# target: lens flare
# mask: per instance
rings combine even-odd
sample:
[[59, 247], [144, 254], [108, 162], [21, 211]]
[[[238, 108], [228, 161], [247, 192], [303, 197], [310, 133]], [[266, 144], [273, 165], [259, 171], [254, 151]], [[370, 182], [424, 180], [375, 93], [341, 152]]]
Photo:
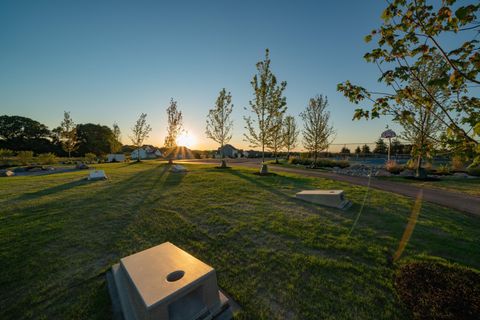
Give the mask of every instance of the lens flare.
[[193, 147], [195, 145], [196, 141], [195, 137], [187, 132], [182, 132], [178, 137], [176, 141], [178, 146], [181, 146], [189, 148]]

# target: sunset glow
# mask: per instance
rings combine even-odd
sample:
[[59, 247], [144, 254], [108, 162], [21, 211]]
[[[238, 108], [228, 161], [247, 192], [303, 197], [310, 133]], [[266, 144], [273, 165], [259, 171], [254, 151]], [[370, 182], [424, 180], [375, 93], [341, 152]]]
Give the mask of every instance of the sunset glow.
[[196, 143], [196, 137], [188, 132], [183, 132], [178, 136], [177, 141], [176, 140], [178, 146], [183, 146], [188, 148], [192, 148]]

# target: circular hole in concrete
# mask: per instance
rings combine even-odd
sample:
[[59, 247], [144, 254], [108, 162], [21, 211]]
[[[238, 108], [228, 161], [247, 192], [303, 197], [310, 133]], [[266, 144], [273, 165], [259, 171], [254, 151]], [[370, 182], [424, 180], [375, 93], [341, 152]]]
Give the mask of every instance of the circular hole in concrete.
[[176, 270], [178, 271], [171, 272], [171, 273], [167, 275], [166, 280], [169, 282], [174, 282], [179, 280], [184, 277], [185, 272], [182, 270]]

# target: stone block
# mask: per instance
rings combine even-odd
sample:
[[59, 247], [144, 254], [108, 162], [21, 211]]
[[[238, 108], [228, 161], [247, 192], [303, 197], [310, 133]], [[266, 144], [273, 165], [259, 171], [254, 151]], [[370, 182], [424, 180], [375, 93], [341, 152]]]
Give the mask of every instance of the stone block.
[[105, 174], [104, 170], [94, 170], [89, 173], [88, 180], [106, 180], [107, 178], [106, 174]]
[[187, 171], [187, 170], [184, 166], [180, 165], [173, 165], [170, 169], [171, 172], [176, 173], [186, 173]]
[[112, 266], [113, 281], [120, 303], [122, 316], [125, 320], [138, 319], [192, 320], [197, 319], [232, 319], [232, 313], [228, 303], [228, 298], [219, 291], [215, 270], [211, 267], [171, 243], [167, 242], [121, 259], [119, 264]]
[[5, 177], [10, 177], [15, 175], [15, 172], [14, 172], [10, 170], [0, 170], [0, 176]]
[[344, 198], [344, 190], [305, 190], [297, 193], [296, 196], [298, 198], [310, 202], [327, 206], [341, 209], [345, 209], [350, 206], [350, 202]]

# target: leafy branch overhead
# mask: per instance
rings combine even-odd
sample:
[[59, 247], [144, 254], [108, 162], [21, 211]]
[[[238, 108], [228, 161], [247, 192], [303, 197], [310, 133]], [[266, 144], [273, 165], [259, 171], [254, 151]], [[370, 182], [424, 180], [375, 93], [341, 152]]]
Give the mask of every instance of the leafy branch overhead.
[[[431, 115], [444, 124], [443, 140], [446, 145], [450, 145], [451, 149], [466, 156], [476, 157], [476, 162], [480, 161], [480, 100], [472, 94], [472, 88], [480, 84], [479, 74], [480, 68], [480, 47], [477, 39], [480, 31], [480, 22], [478, 18], [480, 4], [458, 5], [455, 0], [447, 0], [434, 7], [423, 0], [414, 1], [396, 0], [389, 3], [382, 15], [383, 24], [364, 38], [368, 42], [376, 40], [375, 48], [364, 55], [365, 60], [376, 65], [381, 75], [378, 81], [388, 86], [391, 92], [375, 92], [347, 81], [339, 84], [337, 88], [352, 102], [362, 106], [354, 112], [354, 119], [368, 118], [376, 118], [382, 115], [392, 115], [397, 121], [411, 121], [415, 114], [426, 108], [430, 109]], [[445, 65], [443, 69], [432, 78], [426, 79], [421, 77], [421, 67], [431, 62]], [[435, 94], [436, 89], [442, 91], [444, 99], [439, 99]], [[404, 108], [405, 104], [415, 105], [417, 109]], [[442, 42], [447, 36], [450, 40], [447, 45]]]

